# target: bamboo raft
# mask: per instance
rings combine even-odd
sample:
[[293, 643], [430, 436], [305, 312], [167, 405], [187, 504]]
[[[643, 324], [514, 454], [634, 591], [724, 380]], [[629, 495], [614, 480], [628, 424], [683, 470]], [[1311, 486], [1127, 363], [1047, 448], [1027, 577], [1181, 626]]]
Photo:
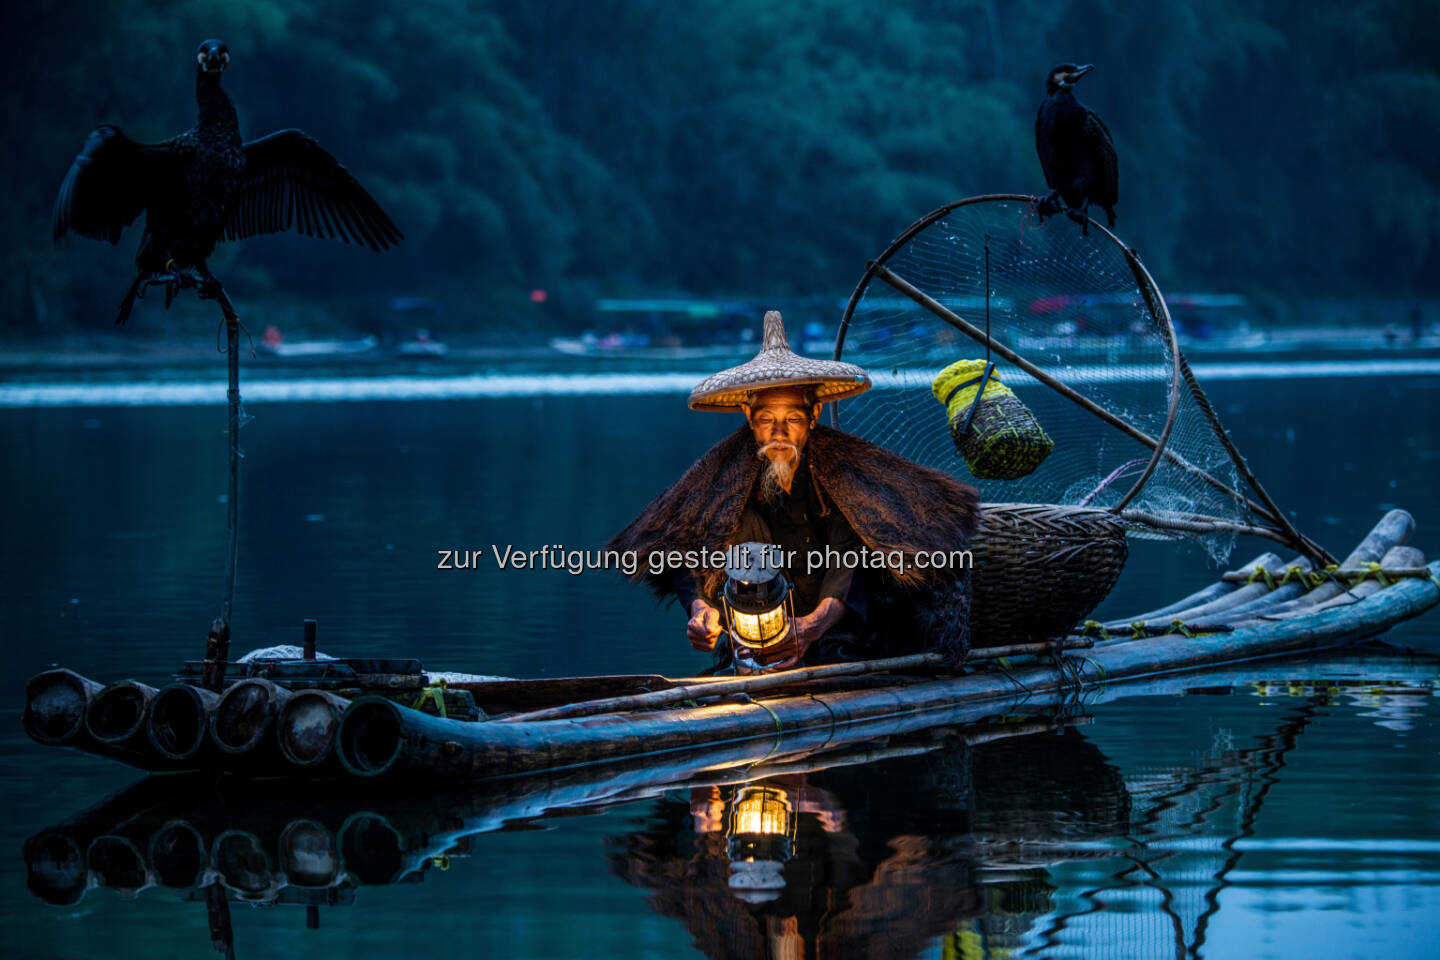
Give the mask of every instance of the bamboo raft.
[[[357, 888], [418, 880], [435, 863], [464, 850], [469, 838], [548, 815], [591, 811], [658, 798], [680, 789], [731, 786], [985, 744], [1003, 743], [1092, 722], [1083, 706], [1131, 696], [1169, 696], [1248, 686], [1259, 696], [1373, 696], [1378, 689], [1396, 697], [1428, 697], [1440, 682], [1440, 657], [1379, 646], [1359, 652], [1234, 664], [1208, 670], [1121, 681], [1094, 692], [1085, 705], [1030, 705], [1024, 716], [947, 725], [883, 739], [842, 740], [818, 750], [792, 743], [763, 758], [741, 743], [669, 754], [418, 791], [399, 783], [358, 793], [345, 781], [296, 783], [281, 792], [265, 782], [200, 774], [148, 777], [102, 803], [38, 831], [23, 845], [28, 887], [35, 896], [51, 904], [74, 905], [99, 886], [130, 896], [169, 890], [188, 900], [205, 899], [210, 890], [233, 902], [329, 906], [352, 903]], [[975, 853], [983, 863], [992, 848], [999, 859], [1012, 859], [1014, 842], [1002, 832], [986, 834]], [[873, 732], [862, 722], [855, 734]]]
[[739, 765], [764, 761], [1101, 696], [1121, 681], [1196, 670], [1302, 650], [1334, 648], [1378, 635], [1440, 603], [1440, 565], [1406, 544], [1415, 522], [1404, 510], [1391, 510], [1335, 571], [1312, 571], [1304, 558], [1288, 564], [1268, 552], [1184, 599], [1134, 617], [1077, 625], [1071, 635], [1040, 644], [976, 651], [959, 671], [934, 654], [786, 671], [752, 677], [671, 679], [655, 676], [432, 682], [414, 660], [301, 660], [225, 666], [232, 679], [221, 685], [213, 662], [187, 665], [175, 682], [160, 688], [128, 679], [104, 686], [64, 668], [47, 671], [30, 680], [22, 724], [37, 743], [75, 748], [151, 771], [216, 770], [267, 777], [473, 781], [551, 773], [595, 765], [648, 763], [700, 749], [713, 761]]

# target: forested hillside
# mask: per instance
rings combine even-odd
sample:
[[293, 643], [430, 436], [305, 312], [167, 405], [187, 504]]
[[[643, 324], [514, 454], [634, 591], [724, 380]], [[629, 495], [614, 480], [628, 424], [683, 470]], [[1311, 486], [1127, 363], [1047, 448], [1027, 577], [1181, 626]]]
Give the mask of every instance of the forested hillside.
[[0, 322], [11, 331], [107, 326], [131, 275], [138, 223], [116, 248], [76, 237], [52, 246], [49, 215], [60, 179], [91, 127], [109, 121], [144, 142], [167, 138], [194, 122], [194, 50], [204, 37], [223, 38], [234, 57], [224, 79], [248, 138], [295, 125], [315, 135], [373, 192], [407, 236], [398, 251], [381, 254], [303, 238], [263, 238], [221, 250], [211, 264], [241, 303], [339, 304], [359, 317], [403, 294], [443, 302], [461, 326], [516, 323], [531, 288], [549, 289], [554, 310], [579, 310], [594, 297], [645, 293], [844, 295], [872, 255], [911, 220], [942, 203], [975, 193], [1044, 191], [1033, 142], [1034, 115], [1050, 65], [1066, 60], [1097, 65], [1076, 93], [1107, 120], [1121, 158], [1119, 234], [1139, 249], [1163, 285], [1270, 297], [1440, 294], [1440, 10], [1433, 2], [1278, 0], [1013, 0], [850, 2], [835, 0], [546, 0], [527, 1], [197, 0], [168, 4], [125, 0], [18, 1], [3, 12], [5, 191], [0, 196]]

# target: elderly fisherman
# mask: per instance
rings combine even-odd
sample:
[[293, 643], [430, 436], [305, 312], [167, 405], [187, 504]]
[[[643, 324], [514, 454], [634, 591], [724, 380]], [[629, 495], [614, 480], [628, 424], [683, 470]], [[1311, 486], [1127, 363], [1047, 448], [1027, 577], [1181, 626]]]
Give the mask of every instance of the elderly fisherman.
[[[853, 364], [800, 357], [790, 350], [778, 311], [765, 314], [763, 349], [749, 363], [714, 374], [693, 388], [688, 405], [695, 410], [743, 411], [747, 423], [715, 445], [612, 540], [608, 547], [648, 556], [658, 552], [699, 555], [750, 541], [777, 545], [793, 562], [781, 570], [793, 586], [795, 620], [789, 638], [767, 653], [767, 665], [780, 667], [939, 649], [958, 661], [968, 647], [969, 574], [960, 555], [968, 546], [978, 518], [977, 491], [946, 474], [919, 465], [860, 438], [817, 424], [822, 404], [861, 393], [870, 387], [869, 375]], [[719, 598], [724, 570], [659, 567], [639, 571], [634, 579], [648, 583], [660, 596], [680, 599], [688, 614], [687, 635], [697, 649], [712, 650], [723, 633]]]

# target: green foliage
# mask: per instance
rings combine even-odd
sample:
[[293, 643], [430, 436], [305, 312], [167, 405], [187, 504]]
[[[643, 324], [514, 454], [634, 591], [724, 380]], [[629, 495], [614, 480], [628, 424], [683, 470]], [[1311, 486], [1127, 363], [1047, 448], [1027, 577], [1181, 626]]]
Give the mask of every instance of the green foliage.
[[15, 148], [3, 158], [12, 187], [0, 200], [0, 305], [7, 328], [105, 326], [129, 278], [138, 225], [113, 249], [74, 237], [51, 249], [48, 223], [55, 189], [89, 128], [111, 121], [142, 142], [173, 136], [193, 122], [192, 51], [206, 36], [224, 38], [234, 55], [226, 81], [249, 137], [296, 125], [318, 137], [372, 192], [407, 234], [400, 249], [379, 257], [332, 243], [264, 237], [218, 253], [213, 264], [240, 298], [307, 300], [372, 316], [391, 295], [420, 295], [450, 302], [460, 322], [482, 324], [539, 285], [582, 312], [586, 296], [682, 290], [698, 294], [843, 294], [884, 244], [914, 218], [947, 201], [983, 192], [1045, 192], [1033, 144], [1033, 121], [1048, 67], [1065, 59], [1098, 64], [1078, 92], [1111, 126], [1121, 158], [1120, 231], [1167, 284], [1283, 297], [1299, 293], [1425, 295], [1440, 293], [1439, 65], [1433, 44], [1438, 8], [1399, 0], [1161, 0], [1142, 6], [1116, 0], [904, 0], [878, 5], [849, 0], [553, 0], [521, 4], [484, 0], [269, 0], [42, 4], [26, 0], [7, 12], [6, 98], [0, 116]]

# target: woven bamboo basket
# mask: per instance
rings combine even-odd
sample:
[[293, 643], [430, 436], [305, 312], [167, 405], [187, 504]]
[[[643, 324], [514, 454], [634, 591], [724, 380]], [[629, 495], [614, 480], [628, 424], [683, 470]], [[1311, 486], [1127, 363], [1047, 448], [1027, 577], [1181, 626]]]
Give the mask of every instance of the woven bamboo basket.
[[974, 562], [971, 616], [972, 645], [985, 646], [1021, 641], [1038, 641], [1061, 636], [1084, 619], [1110, 591], [1123, 568], [1128, 552], [1123, 522], [1106, 510], [1046, 504], [991, 503], [982, 505], [979, 524], [972, 548]]
[[1054, 448], [1054, 444], [1033, 414], [1000, 380], [998, 371], [991, 370], [986, 376], [987, 362], [978, 359], [957, 361], [940, 372], [932, 382], [932, 394], [945, 406], [952, 440], [962, 455], [971, 474], [980, 479], [1014, 480], [1032, 473]]
[[959, 432], [964, 426], [964, 415], [950, 419], [951, 435], [972, 475], [981, 479], [1013, 480], [1025, 476], [1034, 471], [1053, 449], [1054, 445], [1029, 409], [1015, 396], [1009, 393], [998, 396], [985, 396], [980, 399], [968, 431], [962, 437]]

